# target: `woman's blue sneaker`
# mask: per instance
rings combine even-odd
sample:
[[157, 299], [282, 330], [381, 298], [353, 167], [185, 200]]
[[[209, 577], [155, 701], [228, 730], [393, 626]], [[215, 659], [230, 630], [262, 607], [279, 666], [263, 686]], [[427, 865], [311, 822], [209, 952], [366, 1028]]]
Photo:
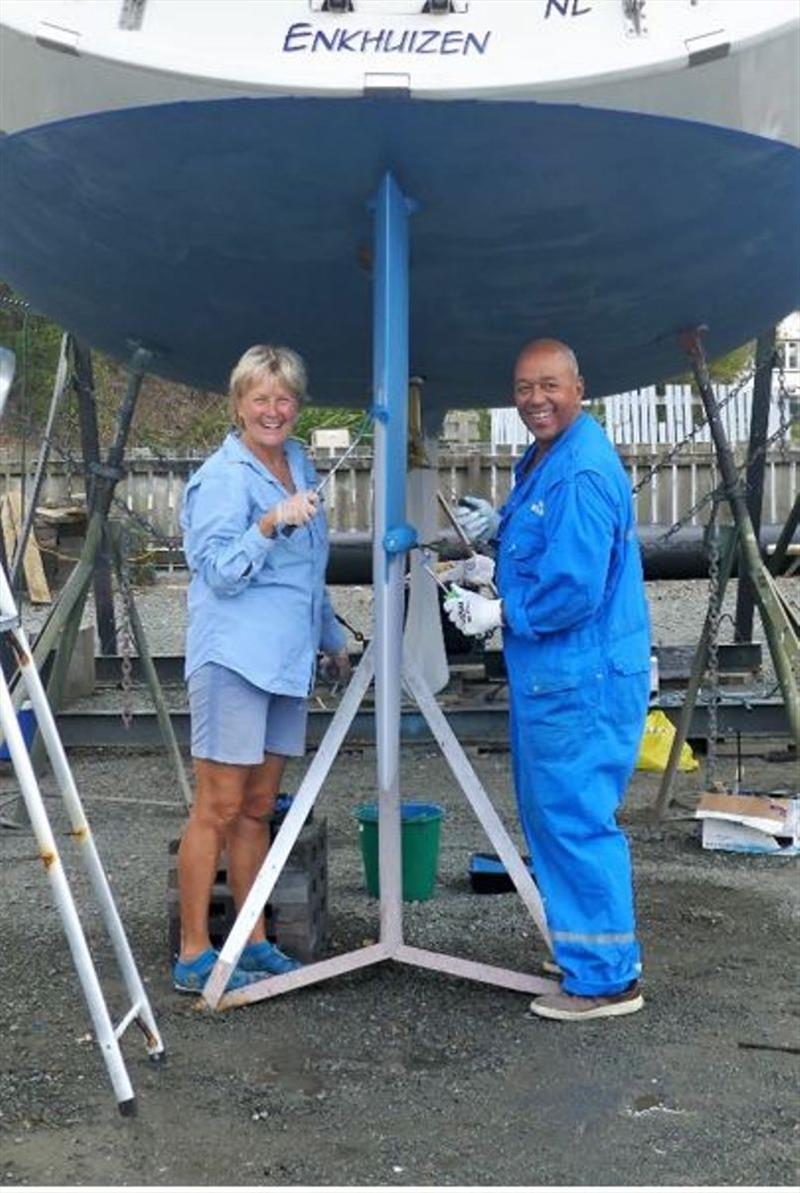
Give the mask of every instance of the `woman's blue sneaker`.
[[[209, 948], [191, 961], [176, 960], [173, 966], [172, 974], [174, 987], [177, 991], [196, 994], [202, 992], [215, 965], [219, 955], [217, 950]], [[254, 966], [245, 970], [239, 965], [232, 971], [226, 986], [226, 991], [233, 991], [269, 977], [271, 973], [264, 971], [257, 971]]]
[[288, 973], [302, 967], [302, 963], [288, 956], [267, 940], [246, 945], [238, 961], [238, 968], [248, 973], [255, 971], [265, 971], [270, 974], [275, 975]]

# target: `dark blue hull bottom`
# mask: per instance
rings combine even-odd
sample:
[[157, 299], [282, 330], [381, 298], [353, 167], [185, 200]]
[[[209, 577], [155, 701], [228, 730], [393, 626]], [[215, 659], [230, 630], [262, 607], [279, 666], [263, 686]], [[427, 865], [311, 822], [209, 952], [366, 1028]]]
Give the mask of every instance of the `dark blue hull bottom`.
[[14, 134], [0, 143], [2, 226], [0, 274], [42, 311], [95, 346], [123, 359], [133, 339], [157, 348], [156, 373], [208, 388], [224, 389], [229, 369], [246, 345], [263, 340], [292, 344], [308, 358], [316, 401], [347, 406], [369, 402], [371, 386], [371, 218], [367, 204], [387, 168], [417, 205], [411, 220], [411, 370], [426, 377], [426, 408], [502, 404], [509, 396], [512, 361], [521, 343], [536, 335], [556, 335], [574, 345], [592, 394], [618, 392], [674, 375], [686, 368], [674, 334], [687, 324], [708, 323], [711, 357], [741, 344], [800, 305], [800, 154], [787, 145], [692, 123], [567, 106], [456, 101], [263, 99], [176, 104], [104, 113]]

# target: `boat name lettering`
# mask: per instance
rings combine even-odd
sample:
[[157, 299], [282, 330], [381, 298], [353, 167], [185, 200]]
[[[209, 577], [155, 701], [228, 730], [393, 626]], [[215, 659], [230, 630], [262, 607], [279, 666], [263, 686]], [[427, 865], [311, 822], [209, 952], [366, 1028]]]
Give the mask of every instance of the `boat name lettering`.
[[440, 30], [436, 29], [399, 31], [389, 28], [373, 31], [366, 29], [349, 29], [338, 26], [328, 30], [316, 29], [308, 22], [296, 22], [289, 27], [284, 38], [283, 52], [290, 53], [303, 52], [307, 53], [328, 52], [423, 54], [448, 55], [458, 54], [465, 56], [471, 53], [484, 54], [489, 43], [491, 31], [478, 34], [458, 29]]
[[544, 15], [545, 19], [549, 19], [552, 14], [553, 9], [559, 12], [561, 16], [570, 16], [575, 17], [588, 14], [591, 10], [591, 4], [580, 8], [581, 0], [546, 0], [546, 7]]

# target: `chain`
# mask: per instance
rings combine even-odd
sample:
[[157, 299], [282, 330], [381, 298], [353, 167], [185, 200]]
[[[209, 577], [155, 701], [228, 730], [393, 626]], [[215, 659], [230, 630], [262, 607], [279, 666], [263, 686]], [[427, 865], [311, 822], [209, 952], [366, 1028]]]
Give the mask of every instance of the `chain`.
[[[692, 520], [695, 515], [713, 501], [723, 498], [727, 495], [725, 485], [721, 483], [708, 491], [692, 505], [681, 518], [674, 523], [659, 537], [658, 542], [665, 542]], [[789, 430], [800, 420], [795, 416], [790, 415], [785, 421], [781, 421], [778, 427], [753, 454], [749, 459], [737, 467], [737, 475], [740, 482], [745, 476], [750, 465], [764, 455], [772, 444], [780, 439], [785, 442], [786, 437], [785, 433]], [[745, 482], [743, 491], [748, 492], [749, 487]]]
[[[787, 410], [786, 403], [785, 368], [782, 357], [778, 356], [778, 385], [779, 427], [754, 454], [736, 470], [741, 478], [754, 461], [760, 458], [776, 440], [780, 442], [781, 454], [785, 455], [788, 436], [784, 433], [797, 421]], [[677, 443], [671, 447], [648, 469], [632, 489], [634, 496], [656, 476], [678, 457], [682, 451], [709, 423], [704, 417]], [[711, 502], [726, 496], [724, 485], [717, 485], [699, 498], [682, 517], [674, 522], [659, 538], [659, 542], [667, 541], [688, 523]], [[739, 395], [744, 387], [754, 381], [757, 371], [754, 367], [735, 384], [727, 395], [718, 405], [718, 410], [722, 410]], [[772, 370], [772, 362], [768, 367]]]
[[133, 718], [132, 650], [133, 648], [130, 613], [131, 591], [130, 584], [129, 529], [126, 523], [120, 528], [119, 551], [119, 572], [122, 601], [122, 622], [119, 633], [121, 664], [121, 686], [123, 694], [121, 717], [126, 730], [130, 728]]
[[[701, 418], [682, 439], [661, 456], [635, 485], [632, 491], [635, 496], [649, 481], [675, 459], [681, 452], [708, 424], [707, 418]], [[755, 379], [756, 372], [755, 368], [751, 373], [740, 379], [718, 406], [720, 411], [736, 398], [746, 384]]]
[[[181, 543], [181, 536], [171, 536], [164, 533], [140, 513], [129, 508], [124, 499], [114, 494], [112, 498], [112, 505], [122, 513], [126, 521], [135, 523], [146, 532], [152, 541], [159, 545], [172, 549]], [[77, 459], [71, 451], [55, 440], [51, 440], [51, 447], [71, 468], [83, 470], [83, 462]], [[153, 555], [151, 550], [138, 557], [145, 560]]]
[[717, 783], [717, 757], [718, 715], [721, 696], [719, 674], [719, 633], [721, 609], [719, 521], [719, 503], [715, 502], [709, 521], [709, 631], [707, 673], [709, 684], [709, 695], [707, 705], [708, 726], [706, 768], [706, 788], [715, 791]]
[[[787, 394], [785, 382], [785, 365], [781, 353], [776, 353], [778, 377], [778, 401], [780, 418], [778, 428], [738, 471], [741, 476], [753, 462], [766, 452], [778, 440], [782, 456], [786, 454], [788, 439], [786, 433], [798, 420], [787, 411]], [[173, 549], [181, 543], [181, 536], [167, 535], [140, 513], [129, 508], [123, 499], [115, 495], [112, 499], [113, 506], [125, 515], [126, 520], [134, 522], [146, 533], [153, 544]], [[707, 419], [701, 419], [680, 442], [674, 445], [647, 470], [631, 491], [636, 494], [661, 471], [668, 466], [707, 424]], [[666, 542], [691, 521], [709, 504], [726, 495], [723, 485], [717, 485], [703, 495], [677, 520], [659, 536], [658, 543]], [[73, 470], [83, 473], [84, 463], [53, 437], [50, 444], [51, 448]], [[719, 411], [730, 403], [755, 376], [753, 370], [737, 382], [719, 405]], [[26, 312], [31, 309], [28, 303], [0, 292], [0, 304]], [[348, 626], [357, 641], [364, 638]], [[151, 449], [157, 457], [163, 458], [158, 449]], [[141, 558], [153, 557], [151, 551]]]
[[[127, 524], [134, 523], [147, 532], [151, 539], [158, 545], [170, 548], [174, 548], [180, 545], [182, 536], [170, 536], [161, 531], [142, 515], [135, 511], [130, 509], [122, 499], [114, 497], [113, 504], [124, 513]], [[144, 560], [153, 557], [153, 550], [144, 551], [138, 558]]]

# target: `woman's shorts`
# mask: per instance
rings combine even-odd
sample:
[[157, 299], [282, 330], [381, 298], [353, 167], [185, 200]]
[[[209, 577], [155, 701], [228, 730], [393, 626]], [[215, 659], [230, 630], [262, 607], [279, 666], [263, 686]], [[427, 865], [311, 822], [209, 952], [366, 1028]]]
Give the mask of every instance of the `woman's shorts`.
[[284, 756], [302, 756], [305, 752], [307, 699], [271, 693], [258, 688], [230, 669], [212, 662], [203, 665], [190, 676], [188, 683], [191, 726], [191, 755], [196, 758], [230, 764], [255, 765], [262, 763], [266, 753]]

